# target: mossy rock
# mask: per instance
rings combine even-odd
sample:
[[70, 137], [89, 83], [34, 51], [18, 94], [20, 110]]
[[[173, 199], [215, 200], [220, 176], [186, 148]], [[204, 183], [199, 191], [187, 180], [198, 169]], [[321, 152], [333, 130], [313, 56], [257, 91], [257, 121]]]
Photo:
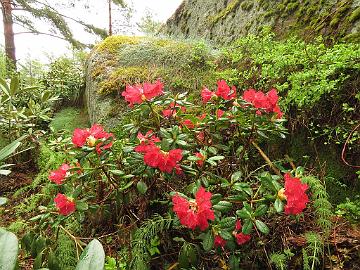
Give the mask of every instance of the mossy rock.
[[126, 85], [140, 84], [144, 82], [153, 82], [159, 79], [163, 81], [167, 90], [175, 92], [191, 92], [195, 90], [199, 90], [203, 85], [213, 85], [217, 78], [216, 68], [216, 59], [215, 52], [208, 44], [198, 41], [189, 41], [161, 38], [138, 38], [119, 36], [113, 36], [106, 39], [93, 50], [88, 60], [86, 76], [87, 78], [87, 87], [85, 97], [90, 120], [92, 123], [97, 122], [101, 123], [108, 127], [114, 127], [121, 120], [121, 116], [128, 107], [121, 96], [121, 92], [125, 89]]
[[[258, 34], [264, 26], [271, 26], [273, 31], [282, 38], [286, 38], [295, 34], [301, 36], [307, 40], [311, 40], [315, 38], [320, 34], [330, 43], [335, 42], [347, 35], [358, 31], [360, 25], [359, 21], [360, 13], [360, 0], [308, 0], [304, 1], [290, 0], [229, 0], [225, 1], [211, 0], [206, 1], [184, 1], [177, 11], [176, 16], [172, 16], [167, 22], [163, 32], [171, 35], [188, 37], [193, 38], [203, 38], [208, 39], [220, 44], [227, 44], [235, 40], [248, 34]], [[184, 16], [184, 14], [191, 14], [191, 16]]]

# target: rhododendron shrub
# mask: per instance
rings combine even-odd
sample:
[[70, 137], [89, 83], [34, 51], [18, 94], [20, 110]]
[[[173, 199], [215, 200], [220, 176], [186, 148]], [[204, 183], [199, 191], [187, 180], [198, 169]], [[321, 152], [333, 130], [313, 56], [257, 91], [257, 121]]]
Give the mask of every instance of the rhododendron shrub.
[[[303, 184], [299, 175], [293, 178], [289, 172], [293, 169], [285, 163], [280, 167], [267, 156], [261, 145], [273, 138], [282, 138], [286, 135], [279, 103], [279, 97], [275, 89], [266, 93], [250, 89], [237, 89], [223, 80], [217, 81], [216, 90], [212, 91], [205, 87], [196, 94], [202, 100], [201, 104], [193, 104], [186, 94], [170, 95], [160, 80], [154, 83], [146, 82], [142, 85], [128, 86], [121, 94], [129, 105], [130, 118], [126, 125], [122, 125], [120, 135], [106, 130], [96, 123], [87, 129], [75, 129], [70, 143], [63, 146], [67, 158], [59, 169], [49, 172], [49, 181], [55, 182], [56, 200], [49, 207], [50, 214], [58, 216], [57, 222], [75, 218], [86, 225], [94, 220], [102, 224], [118, 224], [125, 215], [128, 223], [120, 226], [132, 228], [141, 226], [144, 217], [148, 217], [148, 213], [169, 216], [171, 220], [171, 237], [166, 237], [167, 241], [175, 237], [180, 238], [206, 253], [215, 250], [223, 252], [225, 261], [232, 254], [240, 254], [243, 249], [254, 247], [268, 235], [273, 228], [271, 221], [285, 222], [289, 215], [300, 219], [310, 204], [307, 185]], [[118, 226], [110, 226], [114, 231]]]

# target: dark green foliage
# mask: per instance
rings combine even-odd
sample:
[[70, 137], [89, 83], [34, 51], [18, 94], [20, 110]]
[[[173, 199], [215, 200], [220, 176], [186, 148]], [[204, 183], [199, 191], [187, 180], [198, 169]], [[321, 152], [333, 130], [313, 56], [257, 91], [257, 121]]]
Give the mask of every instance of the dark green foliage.
[[61, 57], [52, 62], [49, 67], [49, 71], [44, 75], [43, 80], [45, 87], [53, 93], [59, 96], [62, 100], [61, 104], [64, 105], [64, 104], [73, 105], [81, 104], [82, 100], [83, 93], [85, 89], [85, 84], [83, 56], [79, 54], [73, 58]]

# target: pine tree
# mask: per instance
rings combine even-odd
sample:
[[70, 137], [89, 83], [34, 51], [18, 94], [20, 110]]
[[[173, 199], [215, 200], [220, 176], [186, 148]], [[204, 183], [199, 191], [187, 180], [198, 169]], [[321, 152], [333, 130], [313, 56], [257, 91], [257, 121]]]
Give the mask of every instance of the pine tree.
[[[104, 5], [109, 4], [109, 32], [103, 29], [81, 20], [61, 13], [58, 8], [61, 5], [70, 7], [75, 5], [73, 1], [68, 1], [62, 4], [58, 1], [38, 0], [0, 0], [3, 15], [5, 46], [5, 53], [9, 60], [8, 65], [8, 69], [16, 69], [16, 59], [13, 24], [19, 24], [29, 32], [22, 32], [25, 33], [29, 33], [46, 35], [67, 40], [74, 48], [83, 48], [87, 46], [75, 38], [68, 24], [68, 21], [73, 21], [82, 26], [86, 31], [104, 38], [112, 33], [111, 8], [112, 3], [124, 8], [125, 4], [123, 0], [106, 0], [109, 2], [104, 2]], [[52, 31], [48, 32], [42, 32], [34, 25], [34, 19], [39, 19], [50, 23]], [[23, 11], [21, 16], [17, 15], [15, 11]], [[86, 6], [86, 2], [82, 3]]]

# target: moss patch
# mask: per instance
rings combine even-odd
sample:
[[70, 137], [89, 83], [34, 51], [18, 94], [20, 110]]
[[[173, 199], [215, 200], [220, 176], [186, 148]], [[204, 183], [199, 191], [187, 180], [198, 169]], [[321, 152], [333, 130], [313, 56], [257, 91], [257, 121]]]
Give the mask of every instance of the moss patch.
[[114, 53], [120, 48], [125, 45], [129, 45], [138, 44], [141, 40], [143, 38], [139, 37], [121, 36], [112, 36], [108, 37], [95, 48], [96, 51], [101, 52], [105, 51], [109, 53]]
[[88, 127], [88, 118], [86, 114], [82, 110], [77, 108], [70, 107], [62, 110], [55, 114], [55, 115], [53, 119], [50, 124], [50, 127], [54, 129], [55, 131], [64, 130], [71, 132], [76, 128], [79, 127], [79, 128]]

